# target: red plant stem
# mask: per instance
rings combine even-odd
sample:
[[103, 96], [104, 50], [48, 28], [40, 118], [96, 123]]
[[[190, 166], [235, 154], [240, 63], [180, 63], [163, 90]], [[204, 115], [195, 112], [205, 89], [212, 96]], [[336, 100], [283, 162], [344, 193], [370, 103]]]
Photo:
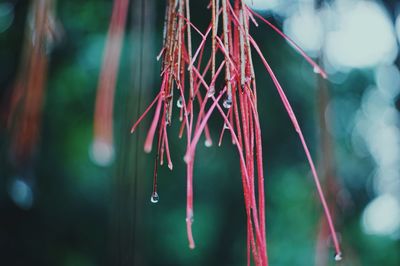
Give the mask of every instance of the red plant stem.
[[[246, 202], [251, 205], [256, 233], [257, 237], [256, 237], [258, 245], [260, 246], [263, 251], [261, 255], [265, 258], [263, 261], [266, 261], [266, 245], [262, 243], [263, 241], [259, 230], [257, 209], [255, 203], [254, 197], [252, 198], [247, 197]], [[208, 118], [207, 116], [202, 122], [199, 129], [197, 129], [195, 135], [191, 144], [192, 145], [188, 147], [187, 152], [185, 157], [187, 160], [192, 158], [193, 153], [199, 137], [205, 124], [206, 124]], [[250, 190], [249, 184], [250, 178], [247, 172], [246, 164], [243, 155], [241, 148], [237, 145], [241, 159], [242, 171], [245, 175], [245, 194], [251, 196]], [[207, 91], [210, 90], [208, 86], [196, 70], [194, 72], [200, 79]], [[228, 126], [231, 127], [231, 125], [229, 121], [226, 117], [218, 104], [217, 107], [221, 114], [224, 118]], [[236, 143], [238, 143], [238, 140], [232, 128], [231, 129], [231, 133]], [[214, 97], [211, 98], [215, 101]], [[220, 93], [219, 97], [222, 95]], [[210, 107], [209, 113], [211, 109]]]
[[[263, 189], [264, 191], [263, 186], [263, 177], [259, 179], [259, 180], [261, 184], [259, 184], [259, 191], [260, 189], [259, 194], [264, 194]], [[264, 199], [260, 200], [262, 201], [259, 200], [260, 204], [262, 205], [262, 209], [264, 210]], [[263, 215], [262, 214], [263, 220], [262, 218], [263, 223], [261, 224], [265, 224], [265, 217], [264, 212], [265, 211], [262, 211]], [[263, 232], [265, 232], [265, 225], [264, 226]], [[265, 233], [263, 233], [264, 237], [264, 241], [265, 239]], [[220, 45], [222, 50], [223, 50], [223, 49], [222, 45]], [[226, 55], [226, 51], [222, 51], [225, 53]], [[229, 59], [229, 56], [226, 57]], [[266, 247], [265, 245], [265, 249], [266, 251]], [[243, 124], [245, 124], [244, 122]], [[260, 152], [259, 154], [261, 154]]]
[[163, 133], [162, 143], [161, 148], [160, 163], [160, 165], [164, 165], [164, 156], [166, 148], [165, 146], [165, 142], [166, 138], [165, 139], [165, 134]]
[[[160, 156], [160, 148], [161, 144], [160, 141], [162, 137], [162, 130], [159, 131], [159, 136], [157, 140], [157, 152], [155, 158], [154, 168], [153, 181], [153, 191], [152, 196], [155, 195], [157, 195], [157, 187], [158, 181], [157, 183], [158, 173], [158, 163]], [[160, 127], [163, 127], [163, 124], [161, 124]]]
[[[258, 177], [258, 191], [259, 201], [260, 215], [259, 213], [260, 219], [261, 228], [263, 235], [264, 239], [266, 238], [265, 219], [265, 200], [264, 185], [264, 181], [262, 153], [262, 143], [261, 130], [258, 113], [256, 108], [250, 99], [249, 102], [254, 118], [255, 130], [256, 136], [256, 158]], [[249, 90], [245, 90], [249, 98]]]
[[[203, 86], [207, 86], [207, 93], [209, 93], [210, 89], [209, 87], [202, 76], [200, 74], [196, 68], [194, 68], [194, 72], [200, 81]], [[201, 105], [199, 112], [199, 117], [202, 118], [203, 116], [204, 109], [206, 105], [208, 97], [206, 97]], [[222, 70], [224, 63], [221, 63], [221, 64], [216, 73], [215, 77], [217, 77], [217, 76]], [[195, 129], [195, 131], [197, 131], [200, 125], [201, 119], [198, 119]], [[215, 83], [215, 80], [214, 81]]]
[[184, 9], [184, 1], [179, 1], [178, 16], [177, 15], [178, 21], [178, 26], [175, 43], [177, 44], [177, 50], [178, 48], [176, 64], [177, 62], [176, 70], [178, 70], [174, 73], [177, 81], [179, 82], [181, 79], [181, 71], [182, 53], [182, 49], [184, 46], [184, 41], [182, 36], [183, 34], [183, 18], [182, 20]]
[[[228, 51], [225, 53], [229, 55], [230, 47], [228, 26], [228, 19], [227, 4], [227, 0], [222, 0], [222, 5], [223, 25], [223, 38], [224, 42], [223, 45], [226, 51]], [[228, 60], [226, 57], [225, 79], [227, 86], [227, 97], [231, 102], [232, 97], [231, 78], [230, 67], [230, 63], [229, 65]]]
[[315, 166], [310, 153], [302, 132], [295, 115], [289, 102], [282, 88], [273, 71], [267, 62], [256, 42], [250, 37], [250, 40], [253, 46], [259, 55], [262, 61], [273, 81], [286, 110], [287, 111], [295, 129], [299, 136], [309, 164], [321, 203], [323, 207], [325, 215], [327, 219], [330, 230], [334, 244], [335, 248], [337, 254], [341, 253], [339, 242], [337, 236], [326, 200], [316, 171]]
[[[283, 90], [269, 65], [265, 59], [261, 51], [255, 41], [249, 36], [250, 41], [262, 60], [274, 83], [283, 102], [286, 109], [299, 136], [313, 175], [314, 181], [316, 185], [317, 189], [328, 223], [332, 236], [335, 248], [337, 254], [341, 253], [339, 244], [336, 233], [330, 213], [329, 209], [324, 196], [314, 164], [307, 146], [303, 135], [293, 111], [289, 102]], [[323, 75], [324, 71], [321, 71], [322, 76]], [[319, 66], [315, 64], [317, 67]]]
[[[224, 133], [226, 129], [225, 122], [224, 124], [221, 131], [219, 140], [218, 145], [219, 146], [221, 146], [222, 141], [224, 134]], [[229, 109], [227, 113], [227, 117], [231, 117], [231, 110], [233, 109]], [[232, 121], [231, 122], [232, 124]]]
[[259, 121], [258, 117], [256, 118], [255, 119], [255, 128], [256, 136], [255, 134], [256, 146], [256, 155], [258, 178], [258, 192], [259, 202], [260, 214], [259, 212], [260, 219], [261, 229], [263, 236], [264, 239], [266, 239], [266, 230], [265, 225], [266, 227], [265, 214], [265, 202], [264, 181], [263, 167], [262, 144], [261, 130], [260, 128]]
[[[252, 207], [254, 211], [253, 213], [255, 216], [254, 215], [255, 225], [257, 229], [258, 227], [258, 218], [256, 214], [257, 214], [257, 210], [254, 204], [253, 207]], [[262, 253], [265, 253], [265, 258], [266, 256], [266, 246], [265, 242], [263, 245], [262, 242], [263, 242], [265, 238], [260, 240], [258, 237], [258, 245], [260, 245], [265, 252]], [[205, 82], [203, 79], [202, 81], [202, 79], [197, 71], [194, 72], [199, 76], [199, 77], [204, 86], [207, 90], [208, 92], [209, 88]], [[251, 202], [255, 202], [253, 197], [251, 200]], [[250, 191], [253, 191], [254, 193], [254, 188]], [[223, 46], [219, 46], [221, 47], [222, 50], [223, 48]], [[229, 57], [228, 55], [228, 60], [230, 60]], [[242, 166], [245, 167], [245, 164]], [[237, 141], [238, 140], [234, 141], [237, 142]], [[247, 171], [246, 172], [247, 174]]]
[[[210, 33], [211, 27], [210, 25], [205, 35], [201, 34], [202, 38], [202, 42], [200, 44], [193, 57], [188, 66], [188, 69], [190, 69], [192, 68], [195, 61], [196, 61], [197, 57], [200, 52], [201, 48], [202, 50], [207, 39], [208, 34]], [[190, 24], [193, 28], [198, 29], [195, 26], [190, 23]]]
[[186, 217], [187, 235], [190, 249], [194, 249], [195, 248], [195, 244], [193, 236], [192, 228], [192, 224], [194, 220], [193, 217], [194, 216], [193, 211], [193, 161], [189, 161], [188, 163], [187, 161], [187, 202], [186, 213]]
[[[251, 264], [250, 254], [252, 253], [255, 265], [266, 266], [268, 262], [266, 238], [265, 201], [263, 162], [261, 129], [257, 107], [257, 94], [251, 47], [252, 45], [260, 56], [279, 93], [280, 97], [299, 136], [308, 160], [327, 219], [331, 219], [311, 156], [293, 111], [279, 83], [257, 45], [249, 34], [249, 23], [251, 18], [256, 25], [253, 13], [286, 39], [322, 76], [327, 74], [288, 37], [267, 21], [253, 12], [241, 0], [234, 0], [234, 10], [229, 0], [222, 0], [222, 9], [219, 8], [219, 0], [211, 0], [212, 21], [204, 34], [190, 22], [189, 0], [169, 0], [165, 23], [164, 46], [160, 54], [163, 58], [163, 65], [161, 73], [163, 80], [160, 93], [132, 128], [133, 132], [146, 113], [158, 102], [153, 120], [145, 142], [145, 149], [150, 150], [156, 129], [159, 123], [159, 144], [157, 156], [161, 153], [162, 160], [165, 151], [169, 167], [172, 169], [166, 125], [171, 124], [174, 86], [177, 86], [180, 96], [180, 118], [182, 122], [179, 137], [186, 131], [187, 145], [184, 159], [187, 165], [187, 191], [186, 218], [187, 236], [191, 249], [195, 246], [192, 229], [193, 217], [193, 177], [194, 159], [197, 145], [204, 131], [206, 143], [210, 144], [211, 140], [208, 128], [208, 121], [215, 110], [223, 117], [224, 123], [219, 142], [221, 143], [225, 129], [229, 129], [232, 139], [232, 143], [236, 145], [239, 156], [247, 223], [247, 265]], [[204, 69], [200, 71], [206, 40], [212, 31], [211, 55]], [[214, 84], [224, 69], [225, 73], [225, 85], [216, 98]], [[192, 57], [191, 28], [200, 35], [201, 40]], [[216, 52], [221, 52], [224, 58], [220, 66], [216, 69]], [[223, 19], [221, 36], [218, 36], [218, 19], [220, 12]], [[188, 71], [189, 89], [185, 96], [185, 67]], [[337, 253], [340, 253], [336, 235], [332, 233]], [[219, 102], [225, 95], [224, 107], [234, 109], [224, 110]], [[205, 76], [211, 70], [210, 84], [205, 82]], [[159, 118], [163, 102], [163, 119]], [[334, 231], [332, 221], [329, 230]], [[213, 100], [210, 107], [208, 97]]]
[[157, 124], [159, 120], [161, 108], [163, 101], [164, 100], [160, 97], [158, 100], [158, 102], [153, 120], [151, 126], [149, 130], [145, 141], [144, 148], [145, 152], [150, 153], [152, 149], [152, 144], [154, 137], [155, 132], [157, 127]]
[[[255, 106], [251, 100], [250, 90], [245, 90], [249, 106], [251, 108], [254, 118], [255, 129], [256, 135], [256, 157], [257, 161], [258, 181], [258, 189], [259, 201], [260, 215], [260, 219], [262, 227], [262, 231], [265, 239], [265, 215], [264, 210], [265, 212], [264, 199], [264, 179], [262, 161], [262, 149], [261, 130], [259, 122], [258, 113]], [[254, 120], [250, 119], [250, 125], [252, 125], [252, 121]], [[251, 130], [251, 134], [255, 131]], [[249, 144], [252, 146], [255, 144]], [[254, 126], [249, 126], [252, 128]], [[253, 154], [251, 157], [252, 158]]]
[[[195, 244], [193, 236], [192, 227], [194, 213], [193, 212], [193, 161], [186, 160], [187, 166], [187, 197], [186, 216], [187, 234], [189, 243], [189, 247], [192, 249], [195, 248]], [[177, 85], [181, 94], [182, 100], [182, 107], [184, 110], [184, 117], [187, 129], [187, 147], [189, 147], [191, 143], [191, 127], [192, 121], [189, 121], [187, 114], [188, 114], [187, 107], [182, 88], [180, 84]]]
[[236, 94], [233, 94], [233, 104], [236, 127], [236, 131], [238, 136], [239, 143], [237, 144], [241, 146], [239, 147], [243, 147], [242, 133], [239, 117], [239, 113]]
[[260, 19], [286, 40], [293, 48], [299, 52], [302, 56], [314, 69], [316, 73], [320, 74], [323, 78], [327, 79], [327, 75], [325, 71], [313, 60], [305, 53], [303, 49], [299, 46], [289, 37], [281, 31], [275, 26], [256, 12], [252, 10], [247, 6], [246, 5], [246, 9], [252, 14], [253, 14]]
[[173, 168], [172, 160], [171, 160], [169, 148], [168, 139], [167, 133], [166, 126], [164, 126], [164, 139], [166, 151], [167, 160], [169, 169], [172, 170]]
[[95, 139], [100, 139], [110, 144], [113, 144], [113, 108], [115, 89], [118, 69], [121, 52], [124, 31], [128, 9], [129, 0], [115, 0], [114, 2], [110, 25], [109, 26], [108, 35], [105, 47], [102, 67], [99, 79], [98, 91], [96, 98], [94, 124], [94, 129]]
[[[192, 58], [192, 46], [191, 31], [191, 27], [187, 27], [188, 50], [189, 60], [190, 62]], [[193, 100], [194, 94], [193, 76], [193, 72], [190, 68], [189, 70], [189, 76], [190, 92], [190, 96], [191, 100]], [[188, 21], [190, 21], [190, 11], [189, 0], [186, 0], [186, 16]], [[184, 0], [180, 0], [182, 1]]]
[[26, 30], [24, 40], [22, 58], [15, 83], [6, 107], [6, 125], [10, 134], [10, 156], [14, 165], [18, 168], [22, 168], [29, 164], [33, 158], [39, 137], [43, 103], [45, 95], [45, 86], [48, 69], [48, 48], [59, 35], [54, 16], [54, 1], [50, 0], [48, 1], [32, 1], [28, 11], [33, 16], [28, 16], [28, 23], [26, 23]]
[[156, 102], [158, 102], [159, 97], [160, 97], [162, 92], [160, 92], [160, 94], [159, 92], [155, 98], [154, 98], [153, 102], [149, 105], [145, 111], [139, 118], [132, 127], [131, 129], [131, 133], [133, 133], [136, 129], [137, 127], [143, 119], [152, 108]]
[[[201, 82], [198, 82], [197, 78], [195, 78], [195, 95], [196, 95], [200, 106], [203, 106], [203, 100], [200, 93], [199, 90], [199, 88], [201, 84]], [[210, 135], [208, 125], [206, 125], [205, 132], [206, 144], [209, 146], [213, 145], [212, 144], [211, 136]], [[211, 64], [211, 60], [209, 60], [203, 72], [202, 76], [203, 80], [205, 76], [206, 75]], [[203, 118], [204, 114], [203, 109], [201, 109], [198, 115], [198, 122]], [[199, 68], [202, 60], [203, 50], [202, 48], [199, 59], [197, 68]], [[197, 129], [198, 124], [197, 122], [195, 129], [196, 127]], [[205, 98], [204, 100], [206, 100], [206, 96]]]
[[[246, 184], [244, 193], [249, 196], [247, 201], [251, 207], [252, 217], [254, 222], [254, 226], [256, 231], [256, 240], [257, 244], [261, 249], [259, 251], [260, 261], [260, 265], [268, 265], [267, 257], [266, 252], [266, 245], [262, 238], [258, 221], [257, 210], [254, 199], [249, 197], [254, 197], [254, 193], [252, 196], [250, 185], [250, 178], [248, 174], [244, 157], [242, 149], [237, 145], [236, 145], [242, 165], [242, 170], [244, 178]], [[217, 108], [221, 115], [224, 119], [227, 124], [236, 143], [238, 143], [238, 140], [232, 126], [223, 111], [219, 104], [217, 104]], [[214, 103], [216, 98], [212, 97], [214, 101]]]
[[[208, 126], [207, 124], [204, 131], [206, 142], [205, 141], [206, 145], [206, 146], [210, 146], [212, 145], [212, 141]], [[201, 104], [202, 106], [203, 100], [201, 96], [200, 93], [197, 93], [196, 95], [200, 106]], [[203, 118], [203, 114], [201, 117], [199, 115], [199, 119], [202, 119]]]
[[216, 19], [217, 13], [216, 0], [212, 0], [212, 8], [211, 6], [212, 12], [212, 51], [211, 56], [212, 60], [211, 77], [213, 77], [215, 76], [216, 64], [216, 50], [215, 37], [217, 34], [218, 24], [217, 26]]
[[[245, 5], [242, 0], [242, 7], [241, 11], [243, 18], [244, 33], [242, 29], [241, 31], [244, 35], [245, 39], [245, 44], [247, 52], [248, 64], [248, 66], [250, 70], [251, 79], [253, 80], [253, 89], [256, 96], [255, 76], [254, 68], [253, 63], [251, 49], [249, 39], [249, 19], [248, 12], [244, 12]], [[255, 101], [257, 98], [258, 97], [255, 97]]]
[[217, 99], [210, 108], [206, 114], [200, 127], [202, 129], [197, 131], [194, 136], [188, 147], [187, 152], [185, 156], [185, 160], [187, 164], [187, 204], [186, 217], [187, 231], [189, 243], [189, 248], [194, 248], [195, 246], [192, 233], [193, 213], [193, 166], [194, 156], [195, 152], [194, 151], [202, 130], [205, 126], [208, 119], [211, 115], [214, 109], [217, 104], [223, 93], [220, 93]]
[[[218, 106], [218, 102], [226, 90], [226, 86], [224, 88], [219, 94], [217, 98], [215, 100], [215, 97], [213, 98], [214, 102], [210, 107], [201, 122], [198, 129], [197, 128], [195, 132], [191, 142], [187, 149], [186, 155], [185, 156], [186, 162], [188, 162], [192, 161], [192, 157], [196, 148], [196, 145], [198, 142], [202, 132], [205, 126], [215, 107]], [[200, 74], [196, 71], [194, 71], [195, 74]], [[208, 90], [208, 85], [207, 87], [207, 92]], [[204, 104], [205, 100], [203, 103]]]

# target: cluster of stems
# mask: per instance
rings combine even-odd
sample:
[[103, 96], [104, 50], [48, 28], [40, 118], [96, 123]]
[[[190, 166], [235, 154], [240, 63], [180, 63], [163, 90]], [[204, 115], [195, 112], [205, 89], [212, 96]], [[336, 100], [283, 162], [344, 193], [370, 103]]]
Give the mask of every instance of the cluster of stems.
[[[219, 115], [224, 121], [219, 141], [220, 146], [225, 131], [229, 133], [232, 143], [236, 146], [240, 162], [240, 168], [247, 222], [247, 264], [251, 265], [251, 257], [256, 265], [268, 265], [266, 238], [265, 200], [261, 127], [257, 105], [257, 88], [252, 53], [258, 54], [274, 84], [305, 150], [329, 226], [337, 254], [341, 252], [330, 215], [312, 159], [301, 130], [290, 104], [281, 86], [263, 53], [250, 33], [251, 23], [257, 26], [256, 17], [271, 27], [288, 41], [312, 66], [316, 72], [326, 78], [325, 72], [290, 39], [268, 21], [253, 11], [241, 0], [211, 0], [208, 8], [211, 12], [211, 22], [203, 33], [190, 21], [190, 0], [167, 0], [163, 44], [158, 60], [162, 58], [161, 76], [162, 80], [159, 93], [131, 129], [132, 133], [150, 110], [155, 106], [155, 113], [143, 147], [147, 153], [151, 151], [155, 136], [158, 132], [152, 198], [152, 202], [158, 202], [157, 185], [157, 166], [163, 164], [165, 156], [169, 167], [172, 171], [172, 164], [168, 140], [168, 128], [173, 121], [174, 99], [179, 113], [180, 132], [179, 137], [186, 136], [186, 152], [184, 157], [187, 167], [187, 198], [186, 217], [187, 233], [190, 249], [195, 247], [192, 229], [194, 212], [193, 205], [193, 168], [197, 144], [204, 134], [206, 147], [213, 145], [207, 123], [213, 114]], [[196, 46], [192, 42], [192, 32], [199, 35], [201, 40]], [[205, 49], [206, 45], [211, 45], [211, 54], [206, 55]]]

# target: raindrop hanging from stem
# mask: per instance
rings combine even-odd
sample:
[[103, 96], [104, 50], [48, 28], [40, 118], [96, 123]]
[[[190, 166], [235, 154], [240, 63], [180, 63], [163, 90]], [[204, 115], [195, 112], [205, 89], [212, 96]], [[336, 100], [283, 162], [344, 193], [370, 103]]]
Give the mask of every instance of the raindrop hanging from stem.
[[151, 196], [151, 202], [154, 203], [154, 204], [159, 202], [159, 196], [157, 192], [153, 192]]

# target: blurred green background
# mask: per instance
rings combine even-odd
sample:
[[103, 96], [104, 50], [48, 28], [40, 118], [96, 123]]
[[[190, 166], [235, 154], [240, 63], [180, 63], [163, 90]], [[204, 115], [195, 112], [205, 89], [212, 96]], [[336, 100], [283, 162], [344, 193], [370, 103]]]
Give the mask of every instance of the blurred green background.
[[[190, 250], [187, 243], [185, 221], [186, 191], [186, 169], [183, 160], [186, 139], [178, 140], [179, 123], [173, 123], [168, 132], [174, 169], [171, 173], [164, 165], [159, 172], [159, 204], [150, 203], [154, 154], [143, 153], [144, 138], [151, 120], [152, 112], [135, 134], [130, 135], [130, 128], [140, 114], [153, 99], [160, 85], [159, 64], [155, 58], [161, 48], [164, 1], [131, 1], [116, 94], [114, 118], [115, 142], [115, 160], [108, 166], [99, 166], [91, 159], [90, 150], [93, 139], [93, 121], [95, 97], [105, 40], [112, 8], [112, 0], [87, 0], [83, 1], [58, 1], [56, 18], [62, 26], [63, 36], [51, 50], [40, 136], [32, 163], [22, 168], [14, 164], [10, 155], [10, 135], [2, 121], [0, 131], [0, 265], [52, 265], [75, 266], [110, 265], [246, 265], [246, 221], [237, 153], [227, 134], [221, 147], [198, 145], [194, 172], [195, 210], [194, 234], [197, 249]], [[348, 1], [374, 3], [382, 9], [391, 25], [396, 47], [395, 55], [389, 60], [376, 61], [365, 65], [345, 65], [345, 61], [329, 61], [329, 54], [320, 56], [330, 75], [329, 81], [321, 81], [301, 57], [278, 35], [266, 26], [253, 27], [252, 32], [286, 91], [301, 124], [320, 172], [331, 203], [343, 247], [344, 259], [339, 265], [400, 265], [400, 192], [400, 153], [399, 108], [400, 79], [395, 24], [399, 6], [396, 1]], [[323, 240], [325, 251], [317, 252], [317, 241], [320, 228], [321, 208], [307, 163], [299, 141], [269, 77], [259, 60], [255, 59], [257, 76], [259, 107], [263, 135], [268, 251], [270, 265], [335, 265], [329, 234]], [[24, 33], [30, 1], [0, 1], [0, 106], [6, 106], [21, 61]], [[287, 22], [307, 6], [311, 1], [273, 1], [261, 13], [281, 28]], [[192, 1], [192, 19], [200, 29], [205, 29], [209, 20], [208, 1]], [[333, 184], [326, 181], [321, 157], [328, 153], [333, 154]], [[215, 114], [210, 125], [215, 145], [224, 122]], [[325, 1], [322, 6], [333, 10], [340, 1]], [[331, 14], [339, 27], [342, 14], [338, 10]], [[324, 131], [333, 145], [327, 151], [324, 145]], [[316, 258], [324, 252], [328, 252], [321, 262]], [[310, 49], [311, 55], [318, 57], [318, 51]], [[6, 109], [2, 108], [2, 118], [7, 116]], [[327, 121], [326, 131], [320, 120]], [[323, 89], [329, 92], [327, 97], [322, 95]], [[322, 96], [327, 101], [325, 106], [321, 102]], [[319, 46], [320, 51], [331, 46]], [[142, 17], [145, 23], [141, 31]]]

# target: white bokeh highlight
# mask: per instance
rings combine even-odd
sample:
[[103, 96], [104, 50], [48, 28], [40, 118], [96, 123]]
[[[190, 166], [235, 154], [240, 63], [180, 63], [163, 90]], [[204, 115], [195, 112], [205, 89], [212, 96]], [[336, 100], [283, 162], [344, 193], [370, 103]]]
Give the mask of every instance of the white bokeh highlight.
[[362, 228], [365, 233], [374, 235], [393, 236], [397, 235], [400, 229], [400, 207], [399, 203], [395, 197], [390, 194], [385, 194], [376, 198], [368, 204], [362, 216], [361, 222]]
[[390, 64], [397, 58], [398, 49], [394, 27], [385, 9], [378, 3], [371, 1], [339, 1], [336, 7], [336, 28], [327, 33], [325, 51], [326, 57], [333, 66], [340, 67], [358, 68], [373, 67], [383, 63]]
[[89, 154], [92, 161], [96, 164], [103, 167], [108, 166], [114, 161], [114, 148], [113, 144], [108, 142], [101, 139], [95, 139], [92, 144], [89, 150]]

